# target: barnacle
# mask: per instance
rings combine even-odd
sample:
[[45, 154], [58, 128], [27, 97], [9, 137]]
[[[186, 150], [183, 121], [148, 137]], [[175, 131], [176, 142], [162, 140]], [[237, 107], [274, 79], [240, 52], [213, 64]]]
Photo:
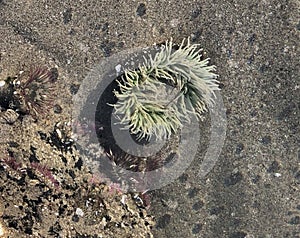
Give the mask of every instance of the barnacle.
[[14, 93], [16, 97], [18, 97], [21, 103], [24, 107], [24, 110], [29, 112], [35, 117], [39, 114], [43, 113], [52, 106], [53, 96], [50, 94], [54, 87], [54, 83], [57, 78], [57, 73], [55, 69], [50, 70], [45, 67], [37, 67], [35, 68], [31, 68], [28, 72], [24, 72], [19, 76], [15, 82], [15, 91]]
[[[119, 86], [119, 90], [114, 92], [119, 102], [113, 105], [115, 109], [114, 115], [120, 119], [120, 123], [133, 134], [136, 134], [139, 139], [144, 138], [149, 138], [154, 135], [159, 139], [165, 139], [182, 127], [184, 121], [190, 121], [191, 114], [196, 115], [199, 120], [202, 113], [207, 110], [207, 106], [212, 105], [215, 97], [214, 91], [219, 90], [218, 86], [217, 75], [212, 71], [215, 71], [215, 66], [208, 66], [209, 59], [202, 60], [201, 50], [198, 44], [191, 44], [188, 38], [186, 44], [184, 39], [178, 49], [174, 50], [172, 40], [166, 43], [153, 58], [150, 54], [148, 59], [145, 58], [145, 63], [135, 70], [126, 70], [121, 80], [118, 81]], [[169, 87], [175, 90], [168, 90]]]

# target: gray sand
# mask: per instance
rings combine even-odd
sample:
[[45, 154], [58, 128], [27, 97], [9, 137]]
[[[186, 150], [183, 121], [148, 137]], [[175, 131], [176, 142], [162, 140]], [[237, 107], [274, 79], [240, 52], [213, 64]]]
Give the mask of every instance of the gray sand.
[[[300, 127], [299, 123], [300, 115], [299, 43], [300, 39], [300, 2], [296, 0], [244, 1], [163, 1], [159, 0], [135, 1], [116, 0], [66, 1], [15, 1], [1, 0], [0, 5], [0, 79], [14, 75], [24, 68], [37, 64], [44, 64], [50, 67], [57, 67], [60, 75], [60, 82], [56, 102], [64, 109], [60, 115], [50, 113], [51, 122], [43, 121], [45, 130], [53, 128], [53, 121], [69, 121], [72, 108], [70, 104], [73, 89], [80, 84], [91, 68], [102, 59], [126, 49], [164, 42], [172, 37], [175, 42], [180, 43], [183, 38], [190, 37], [193, 42], [201, 44], [212, 64], [216, 65], [222, 87], [221, 93], [226, 108], [227, 120], [227, 130], [225, 144], [218, 160], [212, 171], [202, 179], [198, 175], [199, 165], [205, 153], [209, 136], [209, 118], [202, 123], [203, 135], [199, 144], [199, 153], [190, 167], [180, 178], [164, 188], [150, 192], [151, 205], [147, 213], [155, 217], [156, 224], [152, 231], [155, 237], [203, 237], [208, 238], [223, 237], [238, 238], [289, 237], [293, 238], [300, 237]], [[139, 237], [146, 237], [146, 228], [141, 226], [144, 230]], [[59, 237], [46, 232], [44, 237]], [[8, 127], [4, 135], [11, 135]], [[5, 205], [0, 205], [1, 216]], [[0, 140], [4, 140], [3, 131]], [[64, 221], [62, 224], [73, 225]], [[2, 216], [0, 222], [4, 225]]]

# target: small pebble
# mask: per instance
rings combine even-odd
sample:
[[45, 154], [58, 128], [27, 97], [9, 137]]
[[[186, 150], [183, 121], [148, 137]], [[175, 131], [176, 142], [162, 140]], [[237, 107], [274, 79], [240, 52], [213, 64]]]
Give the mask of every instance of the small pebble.
[[121, 65], [119, 63], [115, 68], [117, 73], [120, 73], [121, 69]]
[[247, 235], [248, 234], [242, 231], [238, 231], [240, 232], [236, 232], [230, 235], [229, 238], [245, 238]]
[[291, 219], [289, 223], [292, 225], [299, 225], [300, 223], [300, 217], [298, 216], [296, 216], [292, 218]]
[[198, 224], [200, 223], [196, 224], [195, 224], [192, 230], [193, 235], [194, 234], [196, 234], [200, 233], [201, 229], [202, 231], [202, 224]]
[[226, 177], [224, 181], [225, 186], [232, 186], [240, 182], [241, 182], [242, 178], [243, 180], [243, 175], [239, 172], [234, 173], [230, 174], [230, 176]]
[[69, 7], [68, 9], [65, 9], [63, 13], [63, 20], [64, 24], [66, 24], [70, 22], [72, 18], [72, 11]]
[[144, 3], [140, 3], [137, 9], [136, 13], [138, 16], [142, 16], [146, 14], [146, 5]]
[[241, 143], [239, 143], [236, 147], [235, 153], [238, 154], [239, 154], [243, 151], [244, 147], [245, 146]]
[[59, 114], [62, 112], [62, 107], [60, 105], [56, 104], [56, 106], [55, 104], [53, 108], [54, 112], [54, 113]]
[[280, 177], [283, 176], [279, 173], [275, 173], [274, 176], [276, 177]]
[[184, 173], [185, 174], [183, 174], [178, 178], [181, 183], [183, 183], [187, 181], [188, 177], [188, 175]]
[[265, 145], [266, 145], [270, 144], [271, 140], [271, 137], [270, 136], [266, 136], [262, 138], [260, 142]]
[[76, 215], [77, 215], [82, 217], [84, 214], [83, 210], [79, 208], [76, 208], [76, 213], [75, 211]]
[[198, 194], [199, 190], [200, 189], [194, 188], [190, 190], [188, 194], [189, 198], [193, 198], [194, 197]]
[[191, 15], [191, 20], [193, 20], [198, 17], [201, 13], [201, 8], [196, 8], [192, 10]]
[[158, 218], [157, 225], [156, 224], [157, 228], [162, 229], [163, 229], [169, 224], [171, 219], [171, 215], [167, 214], [163, 215], [162, 217]]
[[77, 222], [79, 221], [79, 219], [78, 215], [74, 215], [72, 218], [72, 221]]
[[80, 85], [74, 84], [73, 83], [70, 87], [70, 89], [69, 89], [71, 94], [74, 95], [78, 92]]
[[195, 203], [192, 207], [193, 209], [197, 211], [201, 209], [203, 207], [204, 203], [201, 201], [199, 201]]

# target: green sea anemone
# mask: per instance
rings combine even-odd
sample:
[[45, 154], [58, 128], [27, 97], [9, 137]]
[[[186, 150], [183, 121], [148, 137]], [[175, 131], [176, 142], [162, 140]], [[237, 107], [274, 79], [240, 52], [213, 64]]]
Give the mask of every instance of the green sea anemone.
[[128, 129], [133, 134], [137, 135], [137, 139], [146, 138], [148, 139], [154, 136], [158, 139], [165, 139], [169, 138], [171, 134], [182, 128], [184, 121], [189, 121], [192, 114], [197, 116], [199, 120], [202, 113], [207, 110], [207, 107], [213, 104], [215, 96], [214, 91], [219, 90], [218, 86], [217, 75], [212, 71], [215, 71], [215, 66], [208, 66], [209, 58], [202, 60], [201, 50], [198, 44], [191, 44], [188, 38], [186, 44], [184, 39], [178, 49], [174, 50], [175, 46], [171, 41], [167, 41], [153, 57], [149, 54], [149, 59], [145, 58], [145, 62], [135, 70], [125, 70], [124, 74], [118, 82], [119, 86], [119, 90], [115, 90], [114, 93], [118, 100], [114, 107], [114, 115], [118, 118], [124, 129]]

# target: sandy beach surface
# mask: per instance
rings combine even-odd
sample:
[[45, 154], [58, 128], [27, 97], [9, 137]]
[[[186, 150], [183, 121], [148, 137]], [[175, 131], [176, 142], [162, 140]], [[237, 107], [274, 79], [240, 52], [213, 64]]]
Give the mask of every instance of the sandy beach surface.
[[[300, 55], [300, 2], [296, 0], [259, 0], [203, 1], [195, 0], [177, 1], [147, 0], [143, 1], [127, 0], [48, 1], [44, 0], [0, 0], [0, 124], [0, 237], [137, 237], [174, 238], [178, 237], [233, 238], [300, 238]], [[73, 99], [87, 75], [100, 62], [120, 53], [138, 47], [145, 47], [171, 39], [178, 44], [188, 36], [192, 43], [200, 44], [212, 64], [216, 65], [220, 83], [222, 98], [226, 112], [226, 133], [224, 145], [211, 171], [203, 177], [198, 173], [210, 143], [210, 114], [206, 113], [200, 125], [201, 133], [200, 140], [191, 142], [198, 145], [198, 151], [193, 161], [180, 177], [163, 187], [149, 192], [144, 196], [125, 192], [116, 184], [107, 182], [102, 175], [91, 170], [91, 162], [78, 151], [72, 136]], [[5, 103], [5, 98], [17, 98], [9, 90], [21, 79], [20, 72], [44, 66], [53, 71], [57, 78], [51, 89], [44, 89], [53, 100], [48, 108], [46, 102], [39, 113], [20, 111], [14, 100]]]

